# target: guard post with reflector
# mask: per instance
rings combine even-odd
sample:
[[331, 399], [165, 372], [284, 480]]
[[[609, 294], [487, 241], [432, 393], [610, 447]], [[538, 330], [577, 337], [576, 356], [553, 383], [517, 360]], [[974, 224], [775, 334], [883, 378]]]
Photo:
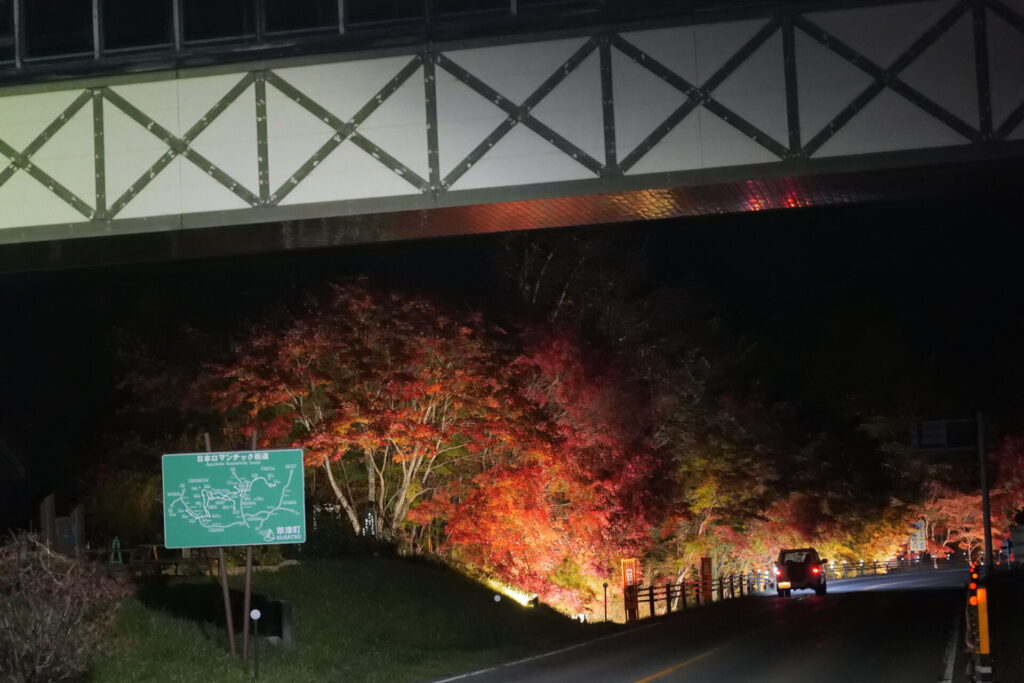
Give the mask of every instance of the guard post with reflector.
[[987, 568], [972, 562], [970, 569], [970, 580], [968, 584], [967, 631], [967, 644], [972, 654], [973, 680], [977, 683], [991, 683], [994, 679], [988, 616], [988, 592], [985, 583]]

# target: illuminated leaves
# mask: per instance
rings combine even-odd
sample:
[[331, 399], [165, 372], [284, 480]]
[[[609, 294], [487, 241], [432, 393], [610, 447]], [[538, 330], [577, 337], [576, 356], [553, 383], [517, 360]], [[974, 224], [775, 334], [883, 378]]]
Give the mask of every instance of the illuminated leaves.
[[515, 371], [501, 350], [497, 334], [489, 337], [481, 320], [475, 314], [444, 311], [426, 298], [373, 290], [363, 282], [334, 286], [325, 295], [311, 299], [294, 318], [270, 320], [252, 329], [237, 347], [233, 359], [215, 369], [220, 382], [214, 398], [220, 408], [258, 423], [265, 441], [284, 437], [307, 450], [308, 464], [323, 467], [338, 499], [356, 529], [358, 524], [354, 511], [366, 500], [376, 507], [384, 536], [396, 539], [410, 509], [450, 479], [483, 469], [485, 458], [504, 459], [520, 444], [528, 441], [530, 411], [515, 389]]

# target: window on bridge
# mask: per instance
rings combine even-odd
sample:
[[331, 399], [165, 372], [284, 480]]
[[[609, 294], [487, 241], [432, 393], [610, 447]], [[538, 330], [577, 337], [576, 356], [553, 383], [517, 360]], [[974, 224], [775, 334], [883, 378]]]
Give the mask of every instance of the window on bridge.
[[93, 35], [92, 4], [91, 0], [34, 0], [22, 3], [25, 22], [25, 55], [30, 58], [40, 58], [88, 54], [93, 53]]
[[517, 0], [517, 6], [521, 9], [539, 8], [553, 6], [571, 7], [580, 6], [586, 6], [599, 7], [608, 4], [605, 0]]
[[271, 32], [287, 32], [325, 30], [337, 32], [338, 28], [338, 0], [265, 0], [266, 22], [266, 31]]
[[107, 0], [103, 1], [103, 50], [117, 50], [165, 47], [174, 44], [172, 0]]
[[423, 0], [345, 0], [345, 24], [360, 24], [402, 20], [422, 19], [424, 15], [424, 5]]
[[256, 28], [256, 13], [254, 0], [182, 0], [183, 28], [183, 39], [187, 42], [208, 42], [243, 39], [255, 36]]
[[511, 0], [434, 0], [434, 10], [437, 15], [478, 13], [485, 12], [511, 14]]
[[15, 58], [15, 40], [13, 14], [13, 0], [0, 0], [0, 63], [7, 62], [13, 62]]

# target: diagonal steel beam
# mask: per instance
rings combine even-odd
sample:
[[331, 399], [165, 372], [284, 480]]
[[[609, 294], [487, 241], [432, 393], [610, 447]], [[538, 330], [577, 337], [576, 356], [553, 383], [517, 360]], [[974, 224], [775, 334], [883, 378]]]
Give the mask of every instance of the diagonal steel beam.
[[698, 106], [702, 106], [782, 159], [790, 158], [791, 154], [788, 149], [735, 112], [713, 98], [712, 94], [723, 82], [780, 28], [779, 19], [771, 19], [701, 86], [694, 85], [622, 37], [617, 35], [612, 38], [614, 46], [637, 63], [687, 96], [686, 100], [628, 154], [619, 165], [623, 172], [627, 172]]
[[599, 40], [600, 58], [601, 82], [602, 114], [605, 150], [604, 177], [613, 177], [621, 175], [617, 157], [614, 98], [613, 70], [611, 46], [608, 36], [601, 36]]
[[94, 142], [95, 206], [96, 218], [106, 218], [107, 209], [106, 202], [106, 175], [103, 106], [103, 95], [101, 90], [97, 88], [92, 91], [93, 136]]
[[247, 73], [205, 114], [180, 138], [170, 132], [109, 87], [103, 87], [104, 98], [167, 145], [169, 149], [146, 171], [110, 206], [108, 214], [112, 217], [118, 213], [169, 164], [178, 156], [186, 158], [252, 207], [259, 206], [259, 198], [190, 146], [196, 138], [240, 96], [255, 80], [254, 73]]
[[1024, 33], [1024, 16], [1018, 14], [1011, 9], [1004, 3], [999, 0], [984, 0], [984, 4], [1002, 19], [1022, 33]]
[[564, 63], [559, 67], [518, 106], [442, 53], [436, 56], [437, 64], [466, 85], [504, 111], [508, 116], [443, 179], [441, 185], [443, 189], [448, 189], [474, 165], [517, 124], [521, 123], [596, 175], [601, 175], [604, 169], [601, 163], [549, 127], [532, 116], [530, 111], [585, 60], [598, 46], [597, 40], [590, 38]]
[[433, 54], [428, 53], [423, 58], [424, 95], [426, 111], [427, 133], [427, 145], [429, 176], [429, 189], [435, 200], [440, 192], [440, 172], [437, 95], [436, 80], [436, 62]]
[[844, 59], [871, 76], [873, 80], [854, 100], [805, 145], [804, 151], [807, 156], [811, 156], [816, 152], [887, 86], [970, 141], [975, 142], [980, 141], [980, 132], [900, 79], [898, 75], [957, 22], [970, 9], [965, 2], [958, 2], [919, 38], [887, 68], [881, 67], [845, 43], [802, 16], [796, 16], [793, 21], [805, 33]]
[[1024, 102], [1022, 102], [1006, 119], [1000, 127], [994, 133], [995, 138], [1001, 140], [1006, 140], [1011, 133], [1024, 121]]
[[[92, 95], [88, 91], [84, 91], [74, 100], [41, 132], [35, 137], [25, 149], [20, 152], [26, 159], [30, 158], [78, 112], [91, 100]], [[0, 187], [18, 170], [8, 165], [0, 174]]]
[[783, 58], [784, 62], [787, 116], [787, 124], [789, 136], [789, 150], [792, 156], [798, 156], [802, 154], [801, 132], [799, 110], [798, 75], [795, 50], [795, 31], [791, 17], [786, 17], [782, 25], [783, 47]]
[[981, 138], [986, 140], [991, 138], [993, 130], [989, 54], [986, 13], [984, 3], [976, 0], [971, 8], [972, 14], [975, 66], [975, 71], [979, 117], [979, 127]]
[[369, 100], [360, 109], [348, 122], [344, 121], [271, 70], [266, 73], [266, 80], [287, 97], [333, 129], [335, 133], [275, 191], [269, 197], [268, 204], [272, 206], [278, 204], [329, 155], [345, 141], [350, 139], [358, 146], [422, 192], [429, 190], [429, 183], [395, 158], [357, 132], [357, 128], [392, 95], [419, 69], [423, 62], [422, 56], [416, 55]]
[[0, 138], [0, 152], [12, 162], [0, 172], [0, 187], [4, 184], [19, 170], [23, 170], [85, 217], [91, 220], [96, 217], [96, 211], [62, 184], [31, 161], [32, 156], [37, 152], [76, 114], [88, 103], [93, 100], [93, 93], [87, 89], [81, 93], [40, 133], [32, 141], [24, 150], [18, 151]]
[[[1024, 34], [1024, 16], [1017, 13], [1000, 0], [979, 0], [980, 4], [975, 11], [981, 16], [980, 22], [985, 22], [984, 7], [988, 7], [992, 12], [1021, 33]], [[995, 139], [1006, 140], [1009, 136], [1024, 119], [1024, 102], [1022, 102], [992, 134]], [[990, 82], [986, 76], [985, 86], [990, 88]], [[987, 99], [990, 105], [991, 99], [990, 92]], [[985, 55], [987, 67], [987, 49]]]
[[257, 129], [257, 148], [259, 193], [260, 205], [266, 205], [269, 201], [270, 192], [269, 173], [269, 152], [266, 83], [266, 72], [262, 72], [256, 76], [255, 85], [255, 110]]

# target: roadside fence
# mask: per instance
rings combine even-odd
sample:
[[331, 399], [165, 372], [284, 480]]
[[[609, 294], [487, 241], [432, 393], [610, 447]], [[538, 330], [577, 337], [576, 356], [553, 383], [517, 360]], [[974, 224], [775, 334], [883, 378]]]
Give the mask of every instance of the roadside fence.
[[[629, 587], [625, 596], [627, 605], [633, 600], [635, 605], [637, 618], [642, 619], [693, 609], [712, 603], [775, 590], [774, 576], [771, 571], [726, 574], [712, 579], [691, 579], [680, 582], [668, 581]], [[923, 560], [866, 561], [829, 563], [824, 573], [828, 581], [838, 581], [860, 577], [965, 567], [966, 563], [959, 559], [934, 558]]]
[[909, 560], [873, 561], [841, 562], [843, 563], [829, 562], [826, 571], [826, 577], [831, 580], [839, 580], [847, 578], [913, 571], [924, 571], [954, 568], [966, 568], [967, 564], [965, 560], [958, 558], [931, 558], [926, 560], [917, 559]]

